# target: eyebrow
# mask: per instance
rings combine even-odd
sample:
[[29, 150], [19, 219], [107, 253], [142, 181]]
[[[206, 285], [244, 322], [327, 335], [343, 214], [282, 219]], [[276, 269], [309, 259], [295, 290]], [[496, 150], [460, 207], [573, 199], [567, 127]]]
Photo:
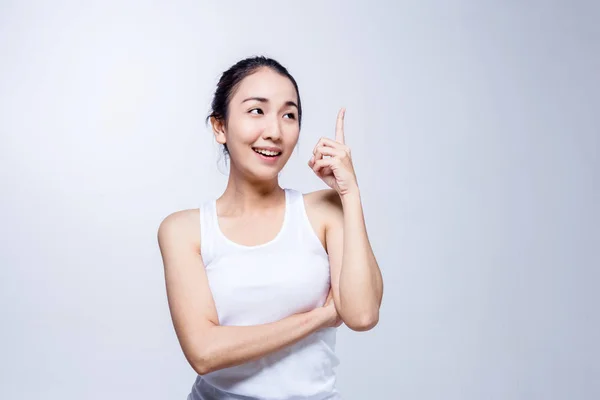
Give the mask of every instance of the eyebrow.
[[[270, 101], [266, 98], [262, 97], [252, 97], [244, 99], [241, 103], [243, 103], [249, 101], [258, 101], [263, 103], [267, 103]], [[298, 110], [298, 106], [295, 102], [291, 101], [287, 101], [285, 104], [285, 106], [293, 106], [297, 108]]]

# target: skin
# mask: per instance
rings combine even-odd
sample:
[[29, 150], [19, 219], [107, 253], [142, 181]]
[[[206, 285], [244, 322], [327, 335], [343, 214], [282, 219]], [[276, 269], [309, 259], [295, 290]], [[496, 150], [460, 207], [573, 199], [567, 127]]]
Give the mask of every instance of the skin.
[[[332, 287], [326, 304], [308, 312], [295, 314], [273, 323], [251, 326], [220, 326], [200, 251], [199, 209], [176, 211], [162, 221], [158, 230], [158, 241], [163, 261], [169, 307], [177, 336], [187, 360], [199, 375], [255, 360], [286, 347], [323, 328], [336, 327], [343, 323], [355, 331], [369, 330], [377, 324], [383, 292], [382, 277], [367, 236], [359, 191], [349, 149], [345, 144], [343, 129], [344, 110], [339, 111], [335, 139], [320, 138], [307, 165], [332, 189], [321, 190], [304, 195], [306, 210], [312, 226], [329, 254]], [[211, 120], [217, 142], [227, 144], [230, 154], [230, 174], [228, 184], [222, 196], [217, 199], [217, 211], [221, 230], [231, 241], [250, 246], [258, 245], [272, 240], [281, 229], [285, 207], [284, 190], [278, 185], [278, 175], [291, 155], [299, 137], [297, 94], [290, 80], [266, 67], [244, 78], [230, 101], [228, 121]], [[266, 164], [258, 158], [252, 147], [277, 146], [283, 154], [275, 164]]]

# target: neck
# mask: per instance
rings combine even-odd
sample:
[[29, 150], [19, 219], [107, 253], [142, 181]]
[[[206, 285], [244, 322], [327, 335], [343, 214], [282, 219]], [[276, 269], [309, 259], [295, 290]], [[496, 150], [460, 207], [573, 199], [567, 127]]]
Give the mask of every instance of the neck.
[[219, 200], [228, 214], [252, 214], [256, 212], [260, 213], [264, 211], [281, 205], [281, 200], [284, 195], [284, 191], [280, 186], [277, 178], [263, 181], [250, 181], [236, 173], [232, 167], [227, 186]]

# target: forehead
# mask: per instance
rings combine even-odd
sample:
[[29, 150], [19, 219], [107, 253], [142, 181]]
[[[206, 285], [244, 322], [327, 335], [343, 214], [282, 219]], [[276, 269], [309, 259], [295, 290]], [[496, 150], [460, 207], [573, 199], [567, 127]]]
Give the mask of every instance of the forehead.
[[261, 68], [254, 73], [245, 77], [241, 82], [232, 100], [238, 102], [250, 97], [263, 97], [275, 101], [297, 101], [297, 93], [290, 79], [276, 72], [269, 68]]

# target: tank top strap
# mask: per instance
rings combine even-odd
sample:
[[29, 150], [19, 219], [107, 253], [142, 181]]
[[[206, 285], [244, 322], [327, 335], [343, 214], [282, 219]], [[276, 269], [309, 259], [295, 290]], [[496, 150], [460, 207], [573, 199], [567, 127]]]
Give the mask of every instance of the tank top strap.
[[200, 227], [201, 253], [204, 265], [206, 266], [211, 263], [215, 256], [216, 252], [215, 247], [217, 243], [215, 242], [216, 236], [215, 228], [218, 222], [216, 219], [216, 213], [214, 200], [209, 200], [202, 203], [199, 208], [200, 214]]
[[304, 209], [303, 194], [295, 189], [286, 188], [287, 198], [288, 199], [287, 204], [288, 209], [287, 212], [287, 224], [290, 228], [289, 231], [295, 233], [299, 230], [297, 229], [303, 227], [303, 217]]
[[317, 253], [326, 257], [327, 254], [310, 221], [306, 209], [303, 192], [293, 189], [285, 189], [288, 191], [290, 200], [289, 205], [290, 209], [289, 216], [289, 237], [295, 242], [296, 246], [304, 246], [306, 250]]

